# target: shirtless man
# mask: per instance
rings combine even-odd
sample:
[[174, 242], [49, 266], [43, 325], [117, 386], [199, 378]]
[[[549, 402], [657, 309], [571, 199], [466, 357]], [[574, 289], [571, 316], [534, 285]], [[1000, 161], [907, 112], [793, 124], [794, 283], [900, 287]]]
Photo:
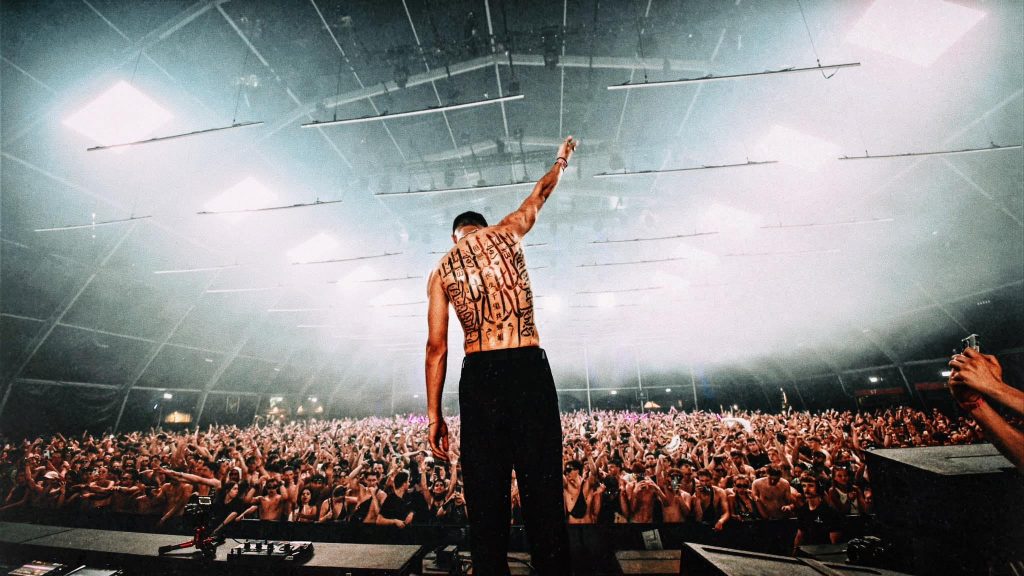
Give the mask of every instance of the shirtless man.
[[668, 480], [660, 485], [664, 496], [662, 500], [663, 512], [663, 522], [668, 523], [682, 523], [691, 515], [692, 495], [681, 487], [683, 476], [681, 470], [674, 468], [669, 471], [667, 476]]
[[258, 507], [260, 520], [272, 521], [277, 522], [287, 520], [289, 511], [289, 502], [286, 490], [279, 479], [273, 477], [268, 479], [265, 485], [263, 494], [253, 498]]
[[757, 507], [758, 512], [763, 519], [775, 519], [788, 518], [790, 514], [790, 509], [783, 510], [783, 507], [788, 507], [792, 505], [791, 496], [791, 487], [789, 482], [781, 477], [781, 472], [779, 468], [773, 466], [768, 469], [768, 475], [754, 480], [751, 485], [751, 494]]
[[631, 486], [630, 495], [630, 508], [631, 512], [630, 523], [652, 523], [654, 518], [653, 514], [655, 500], [663, 501], [666, 497], [666, 495], [651, 476], [639, 476], [639, 480]]
[[209, 463], [203, 462], [197, 466], [197, 474], [191, 474], [170, 469], [161, 469], [166, 476], [190, 483], [194, 486], [196, 492], [200, 496], [210, 496], [212, 492], [221, 488], [222, 482], [215, 477]]
[[728, 496], [726, 490], [714, 485], [711, 473], [705, 469], [701, 469], [697, 474], [699, 485], [696, 490], [695, 500], [700, 512], [699, 522], [712, 526], [715, 531], [722, 531], [730, 518], [730, 511], [728, 505]]
[[428, 337], [425, 366], [429, 426], [428, 437], [435, 459], [448, 459], [448, 429], [442, 414], [442, 397], [447, 365], [448, 308], [451, 304], [463, 328], [465, 354], [459, 392], [461, 415], [461, 454], [471, 533], [471, 553], [475, 572], [479, 574], [508, 574], [507, 554], [511, 508], [511, 470], [516, 470], [533, 565], [540, 575], [571, 574], [567, 529], [560, 481], [562, 440], [556, 393], [548, 362], [534, 320], [533, 296], [521, 243], [536, 221], [539, 212], [556, 187], [577, 145], [571, 135], [561, 144], [553, 167], [541, 178], [519, 208], [491, 227], [482, 215], [472, 212], [461, 213], [453, 222], [453, 247], [440, 261], [428, 280]]

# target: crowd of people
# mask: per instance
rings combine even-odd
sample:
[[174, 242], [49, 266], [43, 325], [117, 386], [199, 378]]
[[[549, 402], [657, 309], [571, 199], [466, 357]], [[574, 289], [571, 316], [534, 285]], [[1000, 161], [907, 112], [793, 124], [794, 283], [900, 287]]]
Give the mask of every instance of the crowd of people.
[[[311, 420], [169, 431], [160, 429], [116, 435], [37, 438], [5, 443], [0, 462], [0, 516], [19, 508], [60, 509], [92, 513], [116, 513], [148, 516], [159, 527], [178, 517], [193, 494], [212, 497], [212, 514], [222, 526], [247, 517], [270, 522], [357, 523], [388, 525], [401, 529], [410, 524], [463, 524], [467, 515], [459, 462], [459, 418], [449, 418], [453, 439], [448, 461], [431, 458], [426, 439], [427, 420], [419, 414], [382, 419]], [[757, 412], [575, 412], [562, 414], [565, 510], [569, 523], [700, 523], [717, 532], [761, 519], [799, 518], [809, 542], [837, 539], [845, 516], [870, 513], [873, 506], [869, 472], [865, 466], [865, 451], [873, 448], [965, 444], [983, 440], [983, 431], [973, 419], [902, 407], [868, 413], [829, 411], [815, 414], [790, 410], [773, 414]], [[514, 480], [509, 500], [515, 522], [521, 521], [519, 494]]]

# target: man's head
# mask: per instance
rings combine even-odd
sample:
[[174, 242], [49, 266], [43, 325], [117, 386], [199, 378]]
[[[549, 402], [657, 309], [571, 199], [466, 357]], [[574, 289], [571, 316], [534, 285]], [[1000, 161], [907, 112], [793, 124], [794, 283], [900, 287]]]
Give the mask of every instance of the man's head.
[[573, 478], [573, 473], [576, 473], [577, 477], [582, 474], [583, 467], [581, 462], [577, 460], [569, 460], [564, 466], [564, 474], [568, 477]]
[[462, 228], [475, 226], [481, 228], [487, 227], [486, 219], [479, 213], [472, 211], [467, 211], [458, 215], [453, 222], [452, 235], [453, 242], [456, 242], [466, 234], [460, 231]]
[[394, 478], [394, 486], [396, 490], [403, 488], [406, 484], [409, 478], [409, 473], [404, 470], [397, 472]]
[[617, 477], [621, 472], [623, 462], [620, 458], [616, 457], [609, 460], [608, 465], [608, 470], [610, 475]]

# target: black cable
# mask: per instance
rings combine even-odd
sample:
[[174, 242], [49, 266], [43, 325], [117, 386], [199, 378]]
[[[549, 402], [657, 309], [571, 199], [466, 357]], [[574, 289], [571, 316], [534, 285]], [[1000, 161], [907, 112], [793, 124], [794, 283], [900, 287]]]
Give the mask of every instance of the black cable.
[[510, 86], [515, 86], [516, 82], [516, 74], [513, 62], [512, 49], [513, 41], [508, 29], [508, 20], [505, 0], [501, 2], [503, 29], [505, 40], [505, 47], [510, 69]]
[[239, 84], [236, 96], [235, 106], [232, 120], [232, 124], [236, 124], [238, 110], [243, 86], [248, 82], [244, 75], [246, 71], [249, 58], [251, 52], [247, 46], [244, 47], [245, 53], [242, 69], [242, 74], [239, 78]]
[[[797, 2], [806, 31], [819, 69], [822, 68], [821, 62], [815, 46], [813, 40], [804, 12], [801, 1], [797, 0]], [[830, 75], [826, 75], [822, 69], [821, 72], [825, 79], [829, 79], [835, 75], [838, 71], [838, 69]]]
[[527, 566], [531, 571], [531, 573], [536, 571], [535, 570], [534, 566], [529, 562], [525, 560], [511, 556], [507, 556], [508, 561], [518, 562], [523, 564]]
[[644, 74], [644, 83], [648, 82], [648, 76], [643, 46], [643, 28], [641, 27], [642, 19], [645, 20], [646, 16], [641, 16], [640, 5], [641, 7], [641, 0], [637, 0], [637, 13], [636, 22], [638, 37], [638, 51], [643, 68]]

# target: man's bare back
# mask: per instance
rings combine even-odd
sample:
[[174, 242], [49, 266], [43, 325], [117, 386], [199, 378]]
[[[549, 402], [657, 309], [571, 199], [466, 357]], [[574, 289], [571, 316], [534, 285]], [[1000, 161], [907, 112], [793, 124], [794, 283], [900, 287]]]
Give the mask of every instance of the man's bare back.
[[534, 319], [533, 295], [519, 236], [507, 226], [498, 225], [479, 229], [462, 237], [438, 264], [431, 278], [431, 282], [440, 282], [447, 298], [452, 305], [464, 331], [465, 339], [465, 353], [511, 348], [540, 346], [540, 342]]

